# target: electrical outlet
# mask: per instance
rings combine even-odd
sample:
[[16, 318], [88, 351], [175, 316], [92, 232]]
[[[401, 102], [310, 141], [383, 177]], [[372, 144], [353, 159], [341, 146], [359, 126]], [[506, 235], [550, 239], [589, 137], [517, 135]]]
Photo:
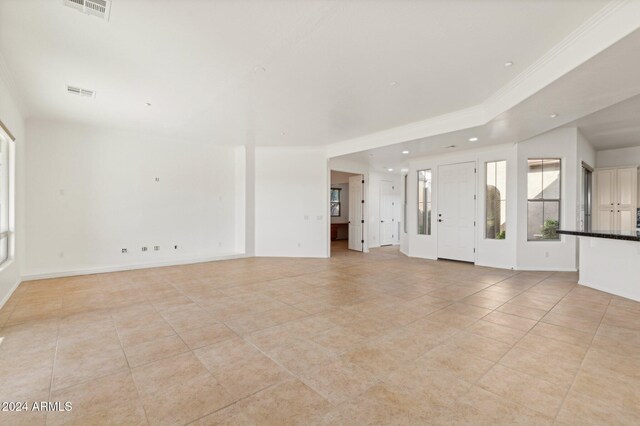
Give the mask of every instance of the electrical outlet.
[[127, 248], [122, 248], [121, 251], [123, 253], [127, 253], [128, 252]]
[[154, 246], [154, 251], [159, 251], [160, 250], [160, 246]]
[[148, 248], [146, 247], [142, 247], [142, 251], [144, 252], [148, 251]]
[[158, 178], [157, 176], [155, 179], [156, 182], [159, 182], [160, 180], [159, 176]]

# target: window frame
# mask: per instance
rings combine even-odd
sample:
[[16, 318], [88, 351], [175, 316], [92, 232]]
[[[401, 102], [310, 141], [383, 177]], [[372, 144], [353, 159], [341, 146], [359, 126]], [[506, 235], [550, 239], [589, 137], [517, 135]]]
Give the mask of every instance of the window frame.
[[[338, 188], [332, 187], [331, 189], [330, 187], [330, 217], [341, 217], [342, 210], [341, 207], [341, 194], [342, 188]], [[333, 191], [338, 191], [338, 202], [332, 201], [331, 192]], [[338, 214], [333, 216], [332, 212], [333, 208], [332, 208], [334, 204], [336, 204], [338, 208]]]
[[[431, 168], [424, 169], [416, 170], [417, 184], [417, 225], [416, 229], [417, 235], [421, 235], [428, 236], [432, 235], [432, 218], [431, 216], [433, 204], [433, 172]], [[429, 182], [429, 189], [428, 194], [422, 203], [420, 201], [420, 174], [423, 172], [429, 172], [429, 180], [424, 180], [425, 184], [424, 187], [427, 188], [426, 182]], [[421, 203], [424, 207], [423, 212], [425, 228], [424, 233], [420, 232], [420, 222], [421, 218], [420, 207]]]
[[[506, 175], [507, 174], [508, 162], [506, 159], [501, 159], [499, 160], [493, 160], [485, 162], [485, 194], [484, 225], [484, 239], [489, 240], [502, 241], [506, 241], [506, 234], [507, 224], [506, 220], [507, 216], [507, 197], [508, 179]], [[489, 164], [495, 163], [499, 163], [504, 161], [505, 165], [505, 190], [504, 197], [501, 197], [500, 202], [504, 201], [505, 205], [505, 238], [501, 239], [494, 237], [492, 238], [487, 236], [487, 222], [488, 200], [488, 170]], [[494, 187], [498, 187], [494, 185]]]
[[404, 198], [403, 209], [404, 207], [403, 214], [403, 230], [405, 234], [408, 233], [408, 226], [407, 222], [408, 212], [408, 174], [404, 174], [404, 192], [403, 194]]
[[[563, 237], [559, 234], [557, 234], [557, 238], [551, 239], [546, 239], [542, 238], [534, 239], [529, 239], [529, 202], [542, 202], [542, 211], [543, 225], [544, 223], [544, 202], [557, 202], [558, 206], [558, 229], [560, 229], [562, 214], [562, 181], [563, 165], [562, 167], [563, 159], [560, 157], [534, 157], [532, 158], [527, 158], [527, 207], [526, 211], [527, 221], [527, 242], [561, 242]], [[544, 162], [546, 161], [557, 160], [559, 164], [558, 183], [558, 198], [548, 198], [530, 199], [528, 195], [529, 185], [529, 162], [533, 160], [537, 160], [542, 162], [542, 174], [544, 171]], [[542, 188], [543, 194], [544, 196], [544, 188]]]

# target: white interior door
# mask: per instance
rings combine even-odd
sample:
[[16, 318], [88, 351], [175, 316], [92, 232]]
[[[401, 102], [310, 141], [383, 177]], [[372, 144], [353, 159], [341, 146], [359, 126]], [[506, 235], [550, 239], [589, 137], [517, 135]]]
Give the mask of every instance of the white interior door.
[[380, 188], [380, 245], [392, 245], [396, 240], [397, 224], [395, 220], [395, 201], [394, 186], [392, 182], [382, 180]]
[[349, 212], [348, 235], [348, 249], [363, 252], [363, 239], [364, 217], [363, 213], [364, 205], [363, 176], [360, 175], [349, 177]]
[[437, 195], [438, 215], [438, 258], [473, 262], [475, 259], [475, 207], [476, 167], [474, 162], [441, 166], [438, 170], [438, 191]]

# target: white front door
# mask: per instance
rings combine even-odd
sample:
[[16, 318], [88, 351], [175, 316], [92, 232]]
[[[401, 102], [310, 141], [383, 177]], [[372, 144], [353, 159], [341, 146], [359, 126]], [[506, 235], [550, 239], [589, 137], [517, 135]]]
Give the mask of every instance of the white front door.
[[393, 183], [388, 181], [381, 181], [380, 192], [380, 245], [392, 245], [396, 240], [397, 224], [394, 213], [395, 209], [395, 196], [394, 191], [395, 189]]
[[438, 258], [474, 262], [475, 258], [475, 204], [476, 166], [474, 162], [441, 166], [438, 170], [438, 192], [437, 196], [438, 210], [437, 222], [438, 226], [437, 236], [438, 244]]
[[363, 190], [363, 175], [358, 175], [349, 177], [349, 211], [348, 234], [348, 249], [363, 252], [363, 239], [364, 218], [363, 211], [364, 207], [363, 198], [364, 191]]

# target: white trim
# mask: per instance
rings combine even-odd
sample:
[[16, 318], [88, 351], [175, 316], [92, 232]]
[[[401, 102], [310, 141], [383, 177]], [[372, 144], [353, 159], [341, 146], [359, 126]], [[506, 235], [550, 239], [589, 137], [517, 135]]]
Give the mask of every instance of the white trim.
[[556, 268], [548, 268], [536, 266], [534, 267], [521, 266], [517, 266], [514, 270], [521, 271], [545, 272], [578, 272], [578, 268], [568, 268], [564, 267], [560, 268], [554, 267]]
[[514, 266], [506, 265], [501, 265], [485, 263], [481, 263], [475, 262], [475, 266], [492, 268], [495, 269], [513, 270], [517, 270]]
[[8, 301], [18, 287], [21, 283], [22, 282], [19, 278], [16, 282], [10, 289], [5, 296], [0, 302], [0, 309], [2, 309], [7, 301]]
[[159, 262], [154, 262], [139, 264], [124, 265], [82, 269], [40, 273], [26, 274], [21, 277], [23, 281], [42, 279], [56, 278], [72, 276], [96, 274], [104, 273], [125, 271], [143, 269], [148, 269], [160, 267], [185, 265], [199, 263], [237, 259], [250, 257], [243, 253], [241, 254], [234, 254], [212, 257], [197, 258], [178, 260], [174, 260]]
[[583, 284], [579, 279], [578, 284], [584, 287], [608, 293], [617, 296], [629, 299], [636, 301], [640, 301], [637, 297], [637, 294], [630, 294], [624, 291], [620, 291], [619, 289], [613, 289], [608, 287], [589, 284]]

